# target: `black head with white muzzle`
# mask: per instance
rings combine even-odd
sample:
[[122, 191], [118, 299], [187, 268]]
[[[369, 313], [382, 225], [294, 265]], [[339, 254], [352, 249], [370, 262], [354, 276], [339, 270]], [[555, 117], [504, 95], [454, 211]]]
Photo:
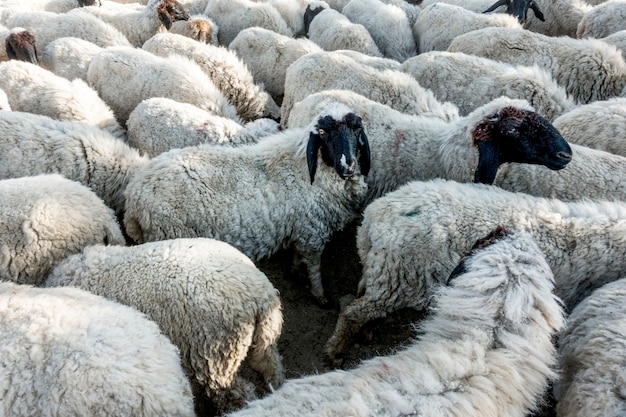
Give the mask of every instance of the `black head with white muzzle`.
[[504, 163], [522, 163], [543, 165], [552, 170], [561, 170], [572, 160], [572, 150], [567, 142], [550, 122], [534, 111], [509, 106], [503, 108], [495, 114], [487, 117], [481, 123], [476, 126], [472, 132], [473, 143], [479, 149], [479, 160], [474, 179], [476, 183], [492, 184], [496, 177], [498, 167]]
[[361, 118], [349, 110], [340, 116], [327, 114], [319, 117], [310, 134], [306, 152], [311, 184], [313, 183], [317, 169], [318, 155], [320, 155], [324, 164], [335, 169], [338, 175], [345, 180], [352, 178], [357, 175], [365, 176], [369, 173], [371, 156], [368, 140], [362, 125]]

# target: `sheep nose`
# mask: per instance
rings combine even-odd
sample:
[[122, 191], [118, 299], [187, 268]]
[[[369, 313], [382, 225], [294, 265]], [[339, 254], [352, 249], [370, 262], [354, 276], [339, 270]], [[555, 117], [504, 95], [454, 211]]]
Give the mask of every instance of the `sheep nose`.
[[561, 151], [557, 153], [557, 157], [565, 161], [571, 161], [572, 157], [572, 153], [571, 152]]

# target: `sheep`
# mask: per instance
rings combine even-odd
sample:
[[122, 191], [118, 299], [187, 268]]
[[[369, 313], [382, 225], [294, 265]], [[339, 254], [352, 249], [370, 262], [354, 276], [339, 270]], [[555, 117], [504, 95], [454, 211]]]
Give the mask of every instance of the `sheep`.
[[101, 47], [118, 46], [132, 46], [121, 32], [111, 25], [84, 11], [78, 9], [68, 13], [58, 14], [50, 12], [28, 12], [20, 13], [12, 17], [5, 23], [8, 28], [21, 27], [33, 34], [38, 50], [44, 50], [49, 43], [60, 37], [77, 37], [92, 42]]
[[626, 249], [626, 203], [599, 201], [565, 202], [557, 199], [547, 199], [509, 191], [485, 184], [464, 184], [449, 180], [437, 179], [426, 182], [414, 181], [372, 202], [364, 209], [362, 225], [357, 229], [357, 248], [363, 267], [363, 274], [358, 285], [358, 297], [340, 313], [334, 332], [326, 345], [326, 352], [331, 358], [336, 357], [344, 350], [352, 336], [368, 321], [379, 318], [405, 307], [421, 310], [427, 305], [429, 297], [443, 283], [471, 242], [497, 225], [502, 225], [532, 234], [554, 274], [557, 293], [569, 311], [595, 288], [621, 277], [626, 269], [626, 259], [623, 255]]
[[576, 101], [583, 104], [619, 96], [626, 86], [626, 62], [617, 48], [600, 40], [592, 39], [573, 39], [566, 37], [555, 38], [520, 29], [490, 27], [470, 32], [457, 36], [451, 43], [447, 51], [470, 54], [514, 64], [528, 66], [536, 64], [550, 72], [555, 80], [566, 89], [567, 93]]
[[626, 302], [626, 277], [598, 288], [570, 313], [565, 326], [561, 331], [558, 338], [558, 354], [561, 376], [554, 386], [554, 396], [557, 401], [556, 408], [556, 416], [580, 417], [593, 415], [600, 416], [623, 416], [625, 405], [624, 380], [626, 379], [625, 364], [626, 339], [624, 306]]
[[[364, 205], [410, 181], [437, 178], [445, 178], [462, 182], [478, 182], [490, 184], [497, 180], [498, 171], [517, 165], [509, 162], [538, 163], [555, 170], [561, 169], [571, 163], [571, 148], [550, 123], [536, 113], [526, 101], [501, 98], [493, 101], [479, 108], [467, 116], [448, 123], [435, 118], [407, 115], [353, 93], [333, 90], [318, 94], [314, 94], [297, 104], [290, 117], [288, 126], [292, 128], [302, 126], [309, 117], [330, 102], [341, 102], [355, 109], [362, 117], [364, 126], [371, 140], [372, 165], [367, 179], [368, 191]], [[538, 169], [538, 175], [543, 175], [547, 170], [543, 166]]]
[[126, 132], [117, 121], [112, 110], [85, 81], [78, 79], [70, 81], [34, 64], [15, 60], [0, 63], [0, 89], [6, 91], [12, 110], [33, 113], [47, 116], [57, 120], [73, 121], [79, 123], [85, 123], [107, 131], [116, 137], [126, 141]]
[[282, 16], [271, 4], [265, 3], [259, 3], [252, 0], [209, 0], [205, 10], [204, 14], [211, 17], [220, 28], [218, 35], [218, 40], [220, 45], [226, 46], [230, 44], [243, 29], [254, 27], [258, 27], [263, 28], [284, 36], [292, 37], [294, 33]]
[[130, 247], [93, 245], [60, 263], [50, 274], [45, 283], [47, 287], [70, 286], [79, 288], [135, 308], [159, 325], [160, 330], [180, 349], [183, 367], [194, 384], [199, 384], [199, 397], [208, 397], [218, 410], [229, 410], [241, 408], [246, 400], [255, 398], [255, 385], [240, 374], [240, 369], [244, 361], [262, 375], [267, 384], [277, 388], [284, 381], [284, 371], [277, 347], [283, 321], [279, 294], [264, 274], [254, 266], [251, 260], [229, 244], [212, 239], [194, 238], [152, 242]]
[[100, 6], [100, 0], [29, 0], [26, 2], [22, 0], [3, 0], [2, 6], [23, 11], [44, 11], [56, 13], [65, 13], [73, 9], [80, 7], [93, 5]]
[[284, 94], [286, 70], [292, 63], [305, 54], [324, 51], [323, 49], [310, 40], [301, 38], [296, 39], [259, 27], [251, 27], [240, 31], [227, 48], [235, 51], [240, 59], [245, 63], [256, 82], [264, 85], [265, 89], [274, 99], [279, 104]]
[[424, 8], [417, 17], [415, 24], [412, 28], [414, 37], [418, 45], [419, 54], [435, 50], [445, 51], [453, 39], [460, 34], [487, 27], [504, 27], [521, 29], [522, 27], [516, 17], [505, 13], [483, 14], [474, 12], [461, 6], [443, 3], [434, 3]]
[[626, 0], [611, 0], [596, 6], [584, 14], [577, 27], [576, 38], [603, 38], [611, 34], [622, 30], [626, 30]]
[[320, 52], [304, 55], [287, 68], [285, 79], [285, 92], [281, 107], [281, 126], [285, 126], [284, 120], [288, 120], [290, 112], [294, 104], [311, 94], [325, 90], [336, 89], [350, 90], [365, 96], [370, 99], [387, 105], [398, 111], [415, 115], [424, 114], [445, 120], [453, 120], [458, 118], [458, 109], [452, 103], [442, 103], [437, 100], [432, 92], [424, 88], [411, 76], [400, 71], [388, 70], [381, 71], [358, 62], [344, 55], [333, 52]]
[[81, 9], [81, 11], [93, 14], [95, 16], [118, 29], [134, 47], [141, 47], [149, 38], [158, 33], [162, 33], [170, 29], [174, 21], [185, 21], [189, 19], [190, 15], [187, 9], [180, 3], [176, 0], [150, 0], [147, 5], [139, 10], [128, 8], [119, 9], [117, 8], [113, 10], [95, 6], [86, 7]]
[[0, 362], [2, 372], [2, 395], [0, 399], [0, 414], [13, 417], [45, 416], [61, 417], [130, 415], [140, 417], [194, 417], [193, 400], [189, 383], [181, 367], [178, 350], [159, 330], [156, 324], [134, 309], [75, 288], [39, 288], [7, 282], [0, 282]]
[[563, 309], [557, 297], [552, 294], [554, 286], [553, 276], [541, 252], [529, 234], [498, 229], [476, 244], [472, 253], [461, 261], [447, 283], [435, 294], [430, 314], [419, 324], [420, 336], [393, 354], [368, 359], [353, 369], [334, 371], [287, 381], [282, 387], [266, 398], [254, 401], [242, 410], [228, 415], [229, 417], [296, 416], [474, 416], [490, 417], [505, 416], [526, 416], [539, 407], [539, 400], [549, 381], [555, 379], [556, 352], [551, 339], [563, 325]]
[[72, 37], [61, 37], [50, 42], [43, 51], [40, 58], [40, 63], [41, 67], [46, 69], [57, 75], [65, 78], [69, 80], [80, 79], [87, 82], [87, 74], [89, 66], [93, 57], [105, 49], [92, 42], [80, 38]]
[[368, 30], [383, 56], [389, 58], [402, 62], [408, 58], [417, 55], [417, 47], [414, 38], [412, 34], [411, 25], [405, 12], [397, 6], [390, 4], [386, 4], [378, 0], [351, 0], [342, 10], [342, 14], [346, 16], [351, 22], [362, 25]]
[[[326, 51], [342, 50], [346, 49], [360, 52], [370, 56], [379, 57], [383, 56], [369, 32], [363, 25], [353, 23], [345, 16], [339, 12], [331, 8], [324, 8], [319, 5], [320, 1], [312, 3], [308, 6], [309, 10], [319, 10], [320, 12], [312, 19], [307, 28], [307, 37]], [[317, 6], [317, 9], [310, 9]]]
[[553, 123], [566, 139], [573, 143], [608, 152], [626, 157], [626, 97], [595, 102], [575, 108], [555, 119]]
[[450, 102], [457, 106], [461, 115], [466, 115], [478, 107], [501, 96], [526, 100], [543, 116], [550, 121], [562, 114], [575, 108], [576, 104], [567, 94], [564, 88], [557, 84], [547, 71], [537, 66], [529, 66], [513, 65], [490, 59], [457, 52], [435, 51], [421, 54], [405, 61], [400, 68], [417, 80], [421, 86], [432, 91], [438, 100]]
[[[614, 46], [620, 50], [625, 60], [626, 60], [626, 30], [621, 30], [601, 39], [601, 40]], [[622, 97], [626, 92], [622, 91]]]
[[[562, 36], [575, 37], [578, 24], [584, 14], [594, 7], [581, 0], [534, 0], [530, 2], [524, 1], [521, 8], [513, 6], [508, 12], [514, 14], [523, 22], [524, 28], [533, 32], [555, 37]], [[434, 3], [441, 2], [458, 5], [478, 13], [489, 11], [505, 11], [501, 8], [505, 5], [510, 5], [510, 1], [504, 2], [500, 0], [494, 3], [494, 0], [424, 0], [419, 4], [424, 8]], [[532, 8], [533, 14], [527, 13], [528, 8]]]
[[191, 104], [217, 115], [240, 121], [236, 109], [219, 90], [196, 62], [184, 56], [174, 55], [160, 57], [139, 48], [119, 47], [110, 47], [94, 56], [89, 66], [87, 78], [89, 84], [112, 109], [118, 121], [125, 127], [130, 112], [143, 100], [153, 97], [166, 97], [177, 101]]
[[15, 27], [9, 30], [0, 30], [0, 39], [4, 39], [4, 48], [0, 48], [0, 61], [6, 61], [10, 59], [20, 60], [36, 64], [38, 63], [37, 49], [35, 45], [35, 40], [33, 35], [28, 31], [19, 27]]
[[208, 143], [235, 146], [249, 144], [258, 142], [260, 138], [278, 133], [278, 123], [271, 119], [258, 119], [243, 126], [230, 119], [214, 115], [187, 103], [180, 103], [167, 98], [155, 97], [143, 101], [130, 113], [128, 121], [128, 144], [142, 153], [153, 157], [169, 150]]
[[169, 32], [182, 35], [203, 43], [214, 45], [218, 45], [218, 38], [219, 28], [212, 19], [202, 14], [196, 14], [190, 16], [188, 20], [181, 20], [173, 22]]
[[253, 76], [243, 62], [235, 53], [222, 46], [203, 44], [184, 36], [168, 33], [155, 35], [143, 45], [142, 49], [162, 57], [167, 57], [175, 54], [184, 56], [197, 63], [213, 83], [237, 110], [238, 115], [247, 122], [264, 117], [280, 118], [280, 109], [273, 99], [264, 89], [262, 85], [255, 84]]
[[125, 240], [112, 210], [105, 205], [90, 189], [76, 182], [64, 178], [57, 174], [0, 180], [0, 279], [20, 284], [41, 285], [52, 268], [69, 255], [79, 252], [85, 246], [99, 243], [110, 244], [124, 244]]
[[304, 22], [303, 13], [310, 3], [311, 3], [315, 0], [263, 0], [263, 2], [267, 3], [274, 7], [282, 17], [294, 34], [296, 36], [304, 31]]
[[526, 23], [528, 16], [528, 11], [531, 10], [536, 17], [541, 21], [546, 21], [536, 1], [534, 0], [499, 0], [482, 13], [488, 13], [496, 10], [502, 6], [507, 5], [505, 13], [506, 13], [516, 17], [519, 23]]
[[147, 162], [148, 158], [105, 131], [85, 124], [54, 120], [50, 117], [15, 111], [0, 113], [0, 179], [21, 177], [47, 173], [57, 173], [91, 188], [108, 206], [112, 208], [120, 219], [124, 208], [124, 188], [132, 171]]
[[[320, 269], [322, 251], [334, 231], [340, 230], [357, 216], [356, 208], [367, 191], [365, 180], [370, 164], [369, 145], [359, 117], [345, 105], [331, 104], [313, 118], [308, 128], [287, 130], [265, 138], [259, 144], [235, 148], [218, 147], [207, 145], [170, 151], [154, 158], [134, 174], [127, 187], [124, 224], [130, 237], [138, 243], [174, 238], [207, 237], [218, 239], [231, 244], [255, 261], [269, 256], [282, 247], [292, 245], [307, 267], [312, 295], [321, 306], [329, 305], [322, 287]], [[318, 152], [323, 160], [318, 165]]]

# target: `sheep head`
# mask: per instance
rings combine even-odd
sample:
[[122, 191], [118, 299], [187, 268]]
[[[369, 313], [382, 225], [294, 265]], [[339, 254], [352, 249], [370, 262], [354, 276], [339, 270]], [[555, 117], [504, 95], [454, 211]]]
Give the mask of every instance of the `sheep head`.
[[167, 30], [170, 30], [173, 22], [183, 20], [187, 20], [190, 18], [190, 14], [188, 10], [184, 5], [179, 2], [175, 0], [161, 0], [157, 6], [157, 13], [160, 20]]
[[493, 244], [506, 236], [513, 233], [501, 225], [498, 225], [485, 236], [477, 240], [470, 249], [459, 261], [457, 265], [448, 277], [446, 285], [449, 285], [453, 279], [467, 272], [465, 262], [472, 254], [481, 249]]
[[572, 159], [572, 151], [568, 143], [551, 123], [536, 112], [508, 106], [500, 109], [497, 113], [487, 117], [473, 129], [472, 134], [473, 143], [479, 149], [479, 162], [475, 173], [474, 182], [490, 184], [495, 180], [497, 169], [503, 163], [508, 163], [512, 162], [544, 165], [550, 169], [557, 170], [564, 168]]
[[101, 5], [101, 1], [99, 0], [77, 0], [79, 5], [79, 7], [93, 6], [97, 6], [100, 7]]
[[309, 28], [312, 21], [318, 14], [325, 10], [329, 8], [328, 3], [321, 1], [315, 1], [306, 6], [304, 14], [304, 21], [303, 36], [308, 37]]
[[523, 24], [527, 21], [528, 13], [528, 9], [532, 10], [535, 16], [541, 21], [545, 21], [544, 16], [535, 0], [499, 0], [486, 10], [483, 13], [491, 12], [497, 9], [498, 7], [506, 5], [507, 6], [506, 13], [517, 17], [518, 21]]
[[7, 55], [10, 59], [14, 59], [28, 62], [37, 65], [38, 61], [37, 53], [35, 45], [35, 39], [33, 35], [26, 30], [22, 30], [22, 31], [11, 33], [5, 38], [5, 47]]
[[340, 116], [327, 114], [320, 116], [310, 133], [306, 152], [311, 184], [313, 183], [317, 167], [318, 153], [321, 154], [322, 160], [328, 167], [334, 167], [338, 175], [344, 180], [349, 179], [358, 174], [365, 176], [369, 173], [370, 165], [370, 150], [368, 140], [363, 128], [361, 118], [349, 110]]

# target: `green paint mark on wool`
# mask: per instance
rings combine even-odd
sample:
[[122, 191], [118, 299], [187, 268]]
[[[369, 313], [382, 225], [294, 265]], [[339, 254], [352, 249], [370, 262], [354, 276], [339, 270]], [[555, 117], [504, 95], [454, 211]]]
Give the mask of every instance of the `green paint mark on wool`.
[[419, 210], [413, 210], [415, 211], [411, 211], [404, 214], [404, 216], [408, 217], [412, 217], [417, 216], [421, 213], [420, 212]]

